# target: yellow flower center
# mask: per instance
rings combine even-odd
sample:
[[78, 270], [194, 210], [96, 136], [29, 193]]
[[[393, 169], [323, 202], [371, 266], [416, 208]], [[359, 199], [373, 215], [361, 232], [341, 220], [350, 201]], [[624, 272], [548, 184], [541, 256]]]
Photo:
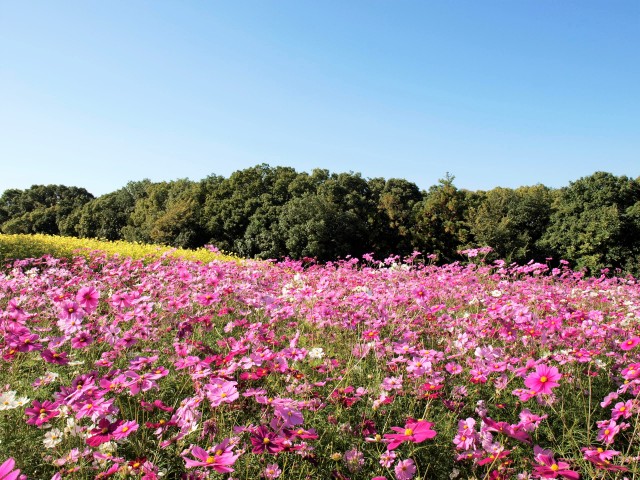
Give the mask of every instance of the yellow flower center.
[[540, 382], [542, 383], [546, 383], [548, 380], [549, 379], [545, 376], [541, 376], [543, 377], [540, 377]]
[[621, 406], [619, 409], [620, 412], [624, 412], [626, 409], [626, 407], [625, 406]]
[[122, 428], [122, 432], [127, 432], [129, 429], [129, 427], [125, 426]]
[[407, 428], [404, 433], [407, 436], [411, 436], [413, 434], [413, 430], [409, 428]]
[[206, 460], [207, 465], [208, 464], [210, 464], [214, 463], [215, 459], [215, 457], [213, 456], [208, 456]]
[[263, 440], [263, 444], [265, 444], [265, 445], [270, 443], [270, 439], [265, 437]]
[[550, 469], [553, 471], [555, 471], [559, 470], [559, 466], [556, 464], [552, 464], [554, 465], [551, 465]]

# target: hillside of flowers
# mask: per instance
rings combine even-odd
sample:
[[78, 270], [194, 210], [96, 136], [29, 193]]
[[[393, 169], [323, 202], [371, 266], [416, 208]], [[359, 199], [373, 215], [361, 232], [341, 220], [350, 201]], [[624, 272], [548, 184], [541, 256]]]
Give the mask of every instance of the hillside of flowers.
[[0, 275], [0, 480], [31, 479], [361, 479], [608, 479], [639, 478], [640, 287], [634, 278], [586, 277], [564, 265], [556, 270], [535, 262], [527, 265], [484, 264], [473, 249], [468, 264], [431, 265], [417, 256], [379, 260], [368, 256], [319, 265], [313, 262], [195, 261], [166, 256], [147, 262], [96, 254], [63, 260], [50, 256], [14, 261]]

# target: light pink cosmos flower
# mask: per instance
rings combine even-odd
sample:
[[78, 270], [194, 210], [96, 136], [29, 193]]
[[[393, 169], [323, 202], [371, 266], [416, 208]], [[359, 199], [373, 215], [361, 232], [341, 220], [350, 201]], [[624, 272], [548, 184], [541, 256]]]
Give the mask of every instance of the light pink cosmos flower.
[[302, 413], [298, 410], [290, 407], [277, 405], [274, 409], [274, 413], [277, 417], [281, 418], [284, 422], [284, 427], [289, 428], [293, 426], [299, 425], [303, 423], [303, 417]]
[[390, 468], [396, 458], [396, 453], [392, 451], [385, 451], [380, 455], [380, 459], [379, 462], [382, 466], [386, 468]]
[[270, 464], [265, 467], [265, 468], [262, 474], [266, 479], [272, 480], [277, 478], [281, 475], [282, 471], [279, 467], [278, 464]]
[[403, 461], [399, 461], [396, 465], [394, 469], [396, 476], [397, 480], [408, 480], [412, 479], [416, 472], [416, 467], [414, 462], [411, 458]]
[[216, 407], [223, 403], [232, 403], [240, 397], [236, 387], [237, 382], [224, 380], [217, 377], [204, 387], [205, 392], [207, 397], [210, 402], [212, 407]]
[[560, 384], [557, 382], [562, 376], [556, 367], [549, 367], [545, 365], [537, 365], [535, 372], [531, 373], [524, 381], [525, 386], [526, 386], [537, 394], [552, 394], [552, 388], [556, 387]]

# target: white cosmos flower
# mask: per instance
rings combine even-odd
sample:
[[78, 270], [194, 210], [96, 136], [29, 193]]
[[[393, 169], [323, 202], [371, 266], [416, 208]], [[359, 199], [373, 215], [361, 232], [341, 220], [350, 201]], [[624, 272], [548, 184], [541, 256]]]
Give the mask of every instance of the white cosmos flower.
[[45, 433], [43, 443], [46, 448], [53, 448], [61, 442], [63, 438], [63, 432], [57, 428], [53, 428]]
[[321, 347], [316, 347], [311, 349], [308, 353], [309, 358], [314, 359], [320, 359], [322, 358], [326, 355]]
[[12, 409], [17, 408], [19, 404], [16, 398], [16, 391], [7, 391], [0, 394], [0, 411]]

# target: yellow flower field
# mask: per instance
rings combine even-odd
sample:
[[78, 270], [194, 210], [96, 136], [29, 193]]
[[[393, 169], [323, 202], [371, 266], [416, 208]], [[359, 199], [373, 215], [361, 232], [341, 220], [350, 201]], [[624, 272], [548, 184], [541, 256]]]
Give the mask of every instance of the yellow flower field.
[[122, 241], [109, 241], [86, 238], [63, 237], [38, 234], [31, 235], [19, 234], [0, 234], [0, 261], [4, 262], [12, 259], [35, 258], [48, 254], [57, 257], [70, 257], [78, 255], [88, 257], [91, 252], [100, 251], [112, 256], [130, 257], [136, 259], [155, 258], [165, 255], [203, 262], [209, 262], [215, 260], [238, 260], [238, 258], [227, 254], [213, 252], [205, 248], [200, 248], [196, 250], [189, 250], [156, 245], [141, 244]]

